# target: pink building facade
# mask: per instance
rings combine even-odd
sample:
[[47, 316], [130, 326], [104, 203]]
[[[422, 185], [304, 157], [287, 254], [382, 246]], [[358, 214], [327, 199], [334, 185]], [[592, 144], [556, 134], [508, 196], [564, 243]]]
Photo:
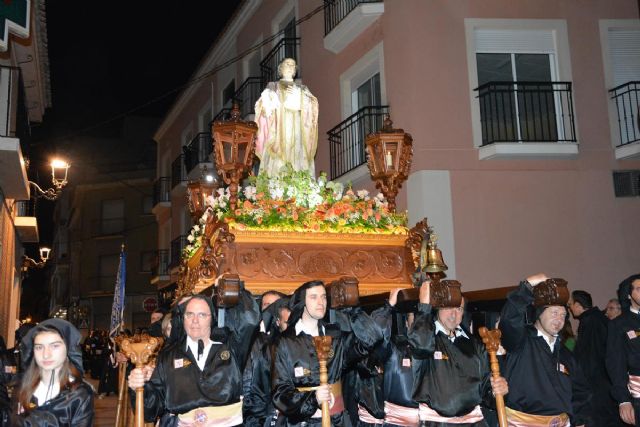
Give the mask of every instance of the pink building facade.
[[413, 135], [414, 151], [412, 172], [399, 197], [399, 209], [407, 209], [411, 225], [426, 216], [437, 232], [450, 277], [462, 281], [465, 291], [513, 285], [526, 276], [540, 271], [569, 280], [570, 288], [590, 291], [596, 304], [604, 306], [622, 279], [640, 270], [640, 134], [638, 114], [640, 82], [640, 25], [637, 2], [629, 0], [591, 0], [580, 3], [552, 0], [429, 1], [339, 1], [326, 5], [321, 1], [245, 1], [193, 74], [193, 78], [208, 74], [182, 92], [156, 133], [158, 159], [154, 211], [159, 224], [160, 263], [151, 283], [169, 292], [175, 277], [178, 253], [191, 226], [185, 202], [186, 180], [200, 177], [202, 165], [213, 168], [207, 143], [211, 119], [225, 115], [232, 99], [240, 101], [245, 118], [252, 119], [252, 106], [267, 80], [274, 80], [277, 60], [289, 55], [298, 59], [300, 80], [317, 96], [320, 106], [318, 151], [315, 171], [326, 171], [332, 178], [374, 191], [362, 149], [363, 136], [379, 127], [384, 113], [389, 112], [396, 128], [402, 128]]

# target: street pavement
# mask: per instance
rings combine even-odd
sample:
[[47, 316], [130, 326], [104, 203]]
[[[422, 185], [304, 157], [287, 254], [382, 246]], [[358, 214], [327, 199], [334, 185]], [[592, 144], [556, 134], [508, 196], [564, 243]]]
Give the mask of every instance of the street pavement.
[[117, 404], [117, 395], [111, 395], [103, 397], [102, 399], [98, 398], [97, 390], [98, 386], [98, 381], [87, 377], [87, 381], [92, 384], [96, 391], [94, 397], [95, 416], [94, 421], [94, 427], [113, 427], [115, 423]]

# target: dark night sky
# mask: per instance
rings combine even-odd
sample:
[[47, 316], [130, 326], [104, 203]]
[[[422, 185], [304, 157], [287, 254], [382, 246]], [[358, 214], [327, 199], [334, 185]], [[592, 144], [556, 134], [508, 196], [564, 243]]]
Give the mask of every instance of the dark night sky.
[[[55, 0], [46, 2], [47, 28], [52, 94], [52, 107], [45, 115], [43, 125], [33, 128], [28, 155], [31, 161], [29, 176], [49, 188], [47, 159], [59, 152], [67, 154], [72, 165], [69, 177], [73, 178], [73, 146], [82, 143], [85, 136], [115, 136], [121, 131], [122, 119], [113, 119], [183, 85], [195, 71], [199, 63], [239, 4], [240, 0], [194, 0], [177, 2], [141, 0], [118, 2], [75, 0]], [[43, 201], [38, 204], [38, 219], [41, 245], [50, 245], [53, 239], [51, 219], [54, 203]], [[159, 101], [131, 114], [162, 118], [180, 92], [175, 92]], [[40, 271], [35, 271], [25, 282], [25, 295], [41, 292], [44, 279]], [[26, 253], [37, 259], [38, 245], [29, 245]], [[29, 312], [47, 311], [47, 307], [22, 307]]]

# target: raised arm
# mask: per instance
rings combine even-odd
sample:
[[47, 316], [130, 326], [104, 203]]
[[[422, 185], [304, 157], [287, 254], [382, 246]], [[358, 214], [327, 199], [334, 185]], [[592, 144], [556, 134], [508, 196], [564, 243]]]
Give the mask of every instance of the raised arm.
[[548, 279], [544, 274], [537, 274], [528, 278], [520, 283], [517, 289], [508, 294], [506, 302], [502, 310], [499, 327], [502, 333], [502, 345], [508, 352], [512, 352], [518, 349], [524, 340], [526, 331], [526, 317], [527, 307], [531, 305], [534, 301], [533, 290], [534, 286]]
[[432, 318], [432, 307], [430, 303], [430, 281], [425, 281], [420, 288], [418, 311], [413, 324], [408, 332], [408, 339], [415, 357], [419, 359], [425, 359], [431, 357], [435, 350], [435, 337]]

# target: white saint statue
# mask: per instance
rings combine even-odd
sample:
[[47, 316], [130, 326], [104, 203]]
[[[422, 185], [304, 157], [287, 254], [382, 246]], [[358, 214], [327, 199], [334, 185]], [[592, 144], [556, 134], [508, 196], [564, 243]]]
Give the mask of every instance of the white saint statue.
[[285, 58], [278, 67], [278, 72], [281, 79], [277, 82], [269, 82], [255, 106], [255, 120], [258, 125], [258, 133], [256, 139], [256, 154], [261, 160], [259, 174], [266, 174], [270, 176], [277, 176], [285, 165], [290, 164], [295, 171], [308, 170], [311, 176], [315, 176], [314, 158], [316, 153], [318, 132], [318, 102], [306, 86], [297, 83], [293, 80], [297, 70], [295, 59]]

